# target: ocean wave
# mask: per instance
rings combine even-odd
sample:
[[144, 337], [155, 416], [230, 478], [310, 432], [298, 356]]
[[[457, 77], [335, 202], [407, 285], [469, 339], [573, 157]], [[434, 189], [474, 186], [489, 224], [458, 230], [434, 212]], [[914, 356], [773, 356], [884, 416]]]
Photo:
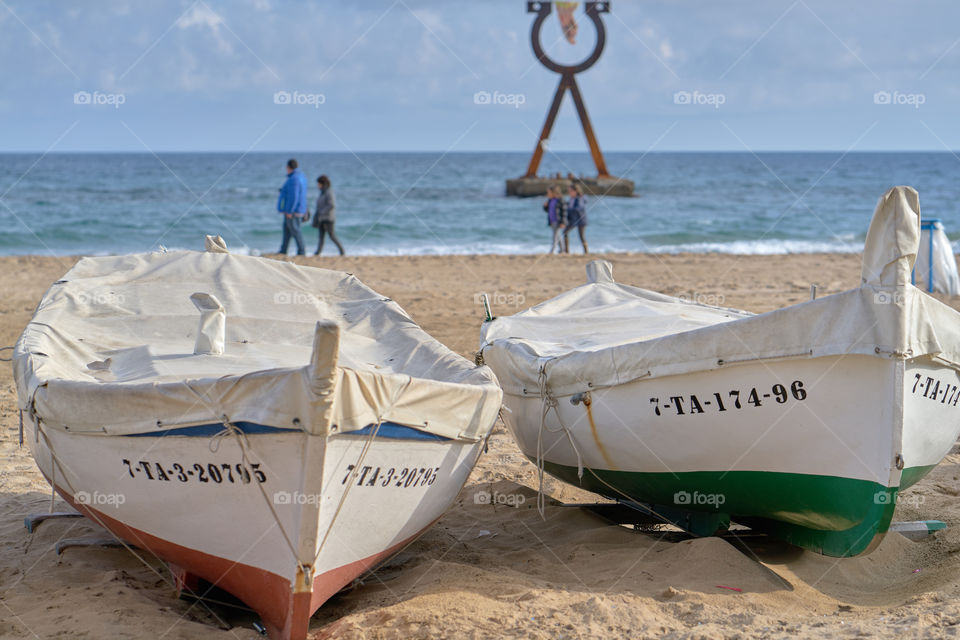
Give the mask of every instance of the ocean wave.
[[[601, 254], [616, 253], [643, 254], [719, 253], [733, 255], [773, 255], [823, 253], [858, 253], [862, 251], [862, 243], [854, 242], [787, 240], [745, 240], [728, 242], [703, 242], [667, 245], [634, 245], [591, 243], [592, 253]], [[521, 244], [501, 243], [480, 243], [469, 245], [372, 246], [352, 246], [348, 243], [346, 247], [349, 256], [391, 257], [456, 255], [460, 256], [481, 255], [540, 255], [546, 253], [549, 243], [525, 243]], [[229, 252], [240, 255], [270, 255], [276, 250], [273, 244], [266, 247], [252, 247], [248, 245], [232, 245], [228, 243]], [[138, 252], [121, 252], [99, 250], [88, 252], [65, 250], [62, 255], [86, 254], [99, 256]], [[202, 245], [188, 246], [165, 246], [168, 251], [191, 250], [202, 251]], [[580, 254], [579, 244], [571, 241], [571, 254]], [[336, 250], [332, 247], [323, 256], [336, 256]], [[954, 251], [960, 253], [960, 243], [952, 243]], [[0, 245], [0, 253], [26, 253], [22, 251], [4, 251]], [[307, 248], [312, 254], [313, 244], [308, 242]]]
[[[810, 253], [857, 253], [863, 250], [863, 244], [856, 242], [826, 242], [795, 240], [748, 240], [727, 242], [705, 242], [656, 246], [652, 245], [641, 246], [635, 245], [590, 243], [594, 253], [644, 253], [667, 254], [690, 253], [720, 253], [736, 255], [772, 255]], [[539, 243], [509, 244], [505, 243], [495, 244], [487, 243], [463, 246], [437, 245], [426, 245], [414, 247], [354, 247], [346, 246], [350, 255], [363, 256], [477, 255], [534, 255], [546, 253], [549, 242]], [[580, 248], [577, 242], [571, 238], [571, 253], [580, 254]]]
[[727, 242], [700, 242], [648, 247], [648, 251], [652, 253], [664, 253], [668, 254], [685, 253], [721, 253], [741, 255], [776, 255], [806, 253], [857, 253], [863, 251], [863, 242], [838, 240], [821, 241], [778, 239], [768, 240], [742, 240]]

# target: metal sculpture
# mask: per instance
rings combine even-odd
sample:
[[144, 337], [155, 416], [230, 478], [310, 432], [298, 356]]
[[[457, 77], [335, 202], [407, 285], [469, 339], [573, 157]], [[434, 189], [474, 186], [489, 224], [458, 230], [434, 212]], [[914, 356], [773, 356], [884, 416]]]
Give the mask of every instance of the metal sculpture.
[[527, 12], [537, 14], [531, 29], [531, 42], [534, 53], [540, 63], [561, 76], [549, 111], [525, 175], [526, 179], [536, 177], [545, 147], [559, 110], [564, 94], [569, 90], [573, 100], [598, 173], [598, 178], [610, 178], [602, 152], [598, 144], [581, 94], [575, 78], [576, 74], [588, 69], [596, 63], [602, 53], [606, 41], [605, 27], [600, 15], [609, 12], [610, 2], [585, 2], [585, 13], [596, 28], [596, 42], [592, 53], [580, 63], [573, 65], [562, 65], [551, 59], [543, 49], [540, 40], [540, 33], [543, 25], [552, 10], [552, 2], [527, 2]]

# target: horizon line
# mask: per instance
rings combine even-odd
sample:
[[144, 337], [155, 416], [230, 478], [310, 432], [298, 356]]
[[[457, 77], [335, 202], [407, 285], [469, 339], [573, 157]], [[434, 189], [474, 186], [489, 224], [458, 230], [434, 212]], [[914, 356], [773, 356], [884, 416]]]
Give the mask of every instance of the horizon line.
[[[357, 150], [261, 150], [251, 151], [240, 149], [212, 149], [202, 150], [180, 149], [154, 150], [47, 150], [40, 149], [14, 150], [0, 150], [0, 155], [14, 155], [37, 154], [49, 155], [84, 154], [116, 154], [139, 155], [166, 154], [227, 154], [241, 153], [245, 155], [270, 154], [340, 154], [347, 155], [364, 153], [397, 154], [433, 153], [446, 155], [492, 153], [512, 153], [528, 155], [530, 150], [466, 150], [424, 149], [392, 150], [363, 149]], [[648, 155], [668, 153], [681, 153], [699, 154], [714, 153], [718, 154], [733, 153], [751, 154], [772, 153], [794, 153], [798, 154], [841, 153], [847, 155], [862, 153], [927, 153], [958, 154], [960, 150], [942, 149], [868, 149], [852, 150], [838, 149], [670, 149], [646, 150], [609, 150], [605, 154], [638, 153]], [[554, 154], [567, 154], [574, 153], [590, 155], [590, 150], [550, 150]]]

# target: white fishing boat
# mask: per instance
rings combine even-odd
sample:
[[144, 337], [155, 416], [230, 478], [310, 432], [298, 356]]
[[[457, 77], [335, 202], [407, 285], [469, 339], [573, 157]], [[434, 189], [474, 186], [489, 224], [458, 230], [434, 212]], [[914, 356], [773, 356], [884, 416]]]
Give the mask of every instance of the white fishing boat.
[[631, 505], [702, 536], [724, 529], [734, 520], [828, 556], [852, 556], [870, 550], [888, 529], [899, 491], [918, 481], [949, 452], [960, 430], [960, 314], [910, 284], [920, 236], [918, 194], [910, 187], [895, 187], [880, 198], [867, 235], [859, 288], [758, 315], [691, 302], [616, 283], [609, 262], [589, 263], [588, 283], [521, 313], [483, 324], [480, 357], [497, 373], [509, 410], [503, 417], [523, 453], [558, 478]]
[[82, 259], [46, 293], [15, 349], [15, 373], [25, 434], [40, 470], [65, 500], [128, 544], [152, 553], [173, 565], [181, 585], [197, 584], [199, 578], [228, 591], [259, 613], [272, 638], [303, 639], [312, 613], [333, 594], [419, 536], [439, 518], [458, 495], [476, 461], [500, 409], [501, 393], [491, 372], [451, 352], [419, 328], [398, 305], [344, 273], [227, 253], [221, 240], [208, 238], [208, 252], [176, 252]]

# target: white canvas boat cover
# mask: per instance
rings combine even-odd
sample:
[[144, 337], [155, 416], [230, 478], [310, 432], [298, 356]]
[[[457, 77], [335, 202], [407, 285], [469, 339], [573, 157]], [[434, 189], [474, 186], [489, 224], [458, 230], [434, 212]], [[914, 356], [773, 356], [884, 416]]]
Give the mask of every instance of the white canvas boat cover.
[[942, 293], [948, 295], [960, 295], [960, 276], [958, 272], [956, 259], [950, 242], [946, 234], [943, 224], [938, 220], [924, 220], [922, 224], [918, 255], [913, 273], [913, 281], [916, 286], [926, 291]]
[[[492, 372], [453, 353], [419, 328], [397, 305], [345, 273], [226, 253], [222, 242], [208, 241], [208, 252], [173, 252], [82, 259], [47, 291], [15, 349], [14, 366], [21, 409], [32, 411], [50, 426], [81, 432], [123, 434], [199, 424], [242, 421], [321, 434], [334, 427], [343, 433], [386, 420], [450, 438], [478, 439], [489, 431], [499, 410], [501, 394]], [[222, 340], [223, 354], [216, 355], [218, 340]], [[221, 304], [226, 323], [218, 320]]]
[[481, 345], [483, 360], [498, 372], [499, 381], [506, 394], [539, 394], [543, 380], [557, 396], [621, 384], [637, 379], [716, 369], [742, 362], [787, 357], [816, 357], [849, 353], [898, 358], [936, 355], [952, 364], [960, 362], [960, 314], [910, 284], [910, 273], [916, 256], [920, 232], [920, 216], [917, 192], [909, 187], [894, 187], [880, 199], [867, 235], [860, 288], [760, 315], [694, 303], [613, 282], [609, 263], [588, 265], [590, 282], [523, 312], [487, 322], [482, 328]]

